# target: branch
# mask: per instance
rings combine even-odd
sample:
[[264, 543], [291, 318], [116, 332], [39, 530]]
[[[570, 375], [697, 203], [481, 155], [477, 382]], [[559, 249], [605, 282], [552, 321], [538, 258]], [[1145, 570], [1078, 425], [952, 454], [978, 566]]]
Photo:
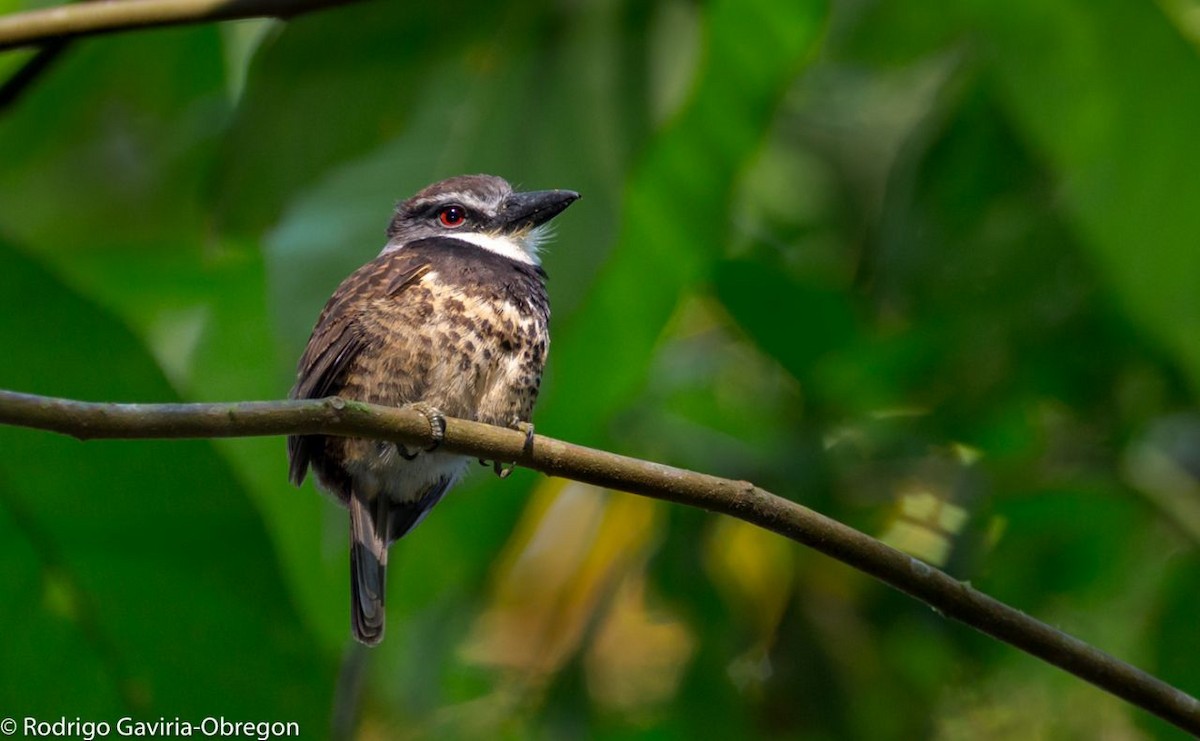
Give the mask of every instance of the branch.
[[[508, 461], [548, 474], [729, 515], [795, 540], [866, 573], [931, 606], [935, 610], [1073, 674], [1189, 732], [1200, 735], [1200, 702], [1145, 672], [982, 593], [939, 570], [836, 521], [746, 482], [725, 479], [587, 448], [539, 435], [527, 449], [524, 433], [448, 417], [442, 449], [474, 457]], [[374, 438], [426, 446], [433, 443], [427, 419], [412, 409], [383, 407], [333, 398], [323, 400], [203, 404], [113, 404], [72, 401], [0, 390], [0, 424], [23, 426], [90, 439], [233, 437], [292, 434], [325, 434]]]
[[65, 40], [46, 42], [30, 59], [24, 62], [0, 87], [0, 114], [15, 104], [34, 82], [57, 62], [69, 48], [71, 42]]
[[321, 8], [348, 4], [359, 0], [111, 0], [111, 1], [59, 6], [0, 16], [0, 51], [94, 35], [138, 29], [260, 17], [290, 17]]

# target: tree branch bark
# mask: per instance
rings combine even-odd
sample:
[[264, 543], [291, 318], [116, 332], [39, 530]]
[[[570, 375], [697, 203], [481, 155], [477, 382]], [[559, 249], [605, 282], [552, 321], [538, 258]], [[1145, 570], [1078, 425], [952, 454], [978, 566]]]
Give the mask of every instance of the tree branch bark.
[[360, 0], [112, 0], [108, 2], [72, 4], [0, 16], [0, 51], [29, 46], [40, 46], [49, 43], [87, 36], [146, 28], [261, 17], [290, 17], [321, 8], [349, 4]]
[[[1054, 665], [1189, 732], [1200, 735], [1200, 702], [1186, 693], [1082, 641], [1029, 616], [880, 541], [789, 500], [742, 481], [730, 480], [592, 449], [538, 435], [527, 449], [524, 433], [448, 417], [443, 449], [479, 458], [509, 461], [548, 474], [729, 515], [797, 541], [866, 573], [931, 606], [934, 610]], [[67, 434], [82, 439], [202, 438], [298, 434], [325, 434], [377, 438], [424, 446], [433, 443], [427, 419], [410, 408], [389, 408], [332, 398], [321, 400], [203, 404], [114, 404], [73, 401], [0, 390], [0, 423]]]

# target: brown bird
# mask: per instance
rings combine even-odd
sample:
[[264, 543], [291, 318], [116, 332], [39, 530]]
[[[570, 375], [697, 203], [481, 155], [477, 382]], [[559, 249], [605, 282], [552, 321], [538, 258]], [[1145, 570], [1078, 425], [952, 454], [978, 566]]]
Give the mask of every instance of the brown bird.
[[[382, 253], [344, 280], [323, 309], [300, 361], [291, 399], [333, 396], [391, 406], [414, 405], [429, 418], [436, 435], [445, 415], [527, 430], [549, 348], [549, 306], [537, 249], [547, 236], [547, 223], [580, 196], [572, 191], [515, 192], [504, 179], [471, 174], [432, 184], [397, 206]], [[290, 481], [300, 486], [311, 466], [320, 485], [350, 509], [351, 614], [354, 637], [368, 645], [378, 644], [383, 637], [385, 576], [389, 546], [416, 526], [465, 471], [469, 458], [435, 450], [412, 450], [392, 442], [318, 435], [289, 436]]]

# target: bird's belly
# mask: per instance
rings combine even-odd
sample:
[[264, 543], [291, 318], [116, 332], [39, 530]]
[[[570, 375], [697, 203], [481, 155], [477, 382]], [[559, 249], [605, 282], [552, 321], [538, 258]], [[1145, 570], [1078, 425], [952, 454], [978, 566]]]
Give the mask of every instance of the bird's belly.
[[404, 459], [395, 443], [350, 438], [346, 444], [345, 468], [357, 485], [370, 499], [382, 494], [394, 502], [411, 502], [422, 498], [425, 493], [446, 479], [451, 487], [465, 472], [470, 459], [464, 456], [442, 452], [421, 452], [411, 460]]

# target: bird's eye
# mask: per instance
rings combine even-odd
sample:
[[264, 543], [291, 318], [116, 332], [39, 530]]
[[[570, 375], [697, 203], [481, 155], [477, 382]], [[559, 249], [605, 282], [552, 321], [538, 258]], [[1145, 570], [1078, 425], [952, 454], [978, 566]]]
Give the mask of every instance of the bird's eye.
[[456, 205], [443, 207], [438, 213], [438, 219], [443, 226], [450, 228], [455, 228], [460, 226], [466, 221], [466, 212], [463, 207]]

